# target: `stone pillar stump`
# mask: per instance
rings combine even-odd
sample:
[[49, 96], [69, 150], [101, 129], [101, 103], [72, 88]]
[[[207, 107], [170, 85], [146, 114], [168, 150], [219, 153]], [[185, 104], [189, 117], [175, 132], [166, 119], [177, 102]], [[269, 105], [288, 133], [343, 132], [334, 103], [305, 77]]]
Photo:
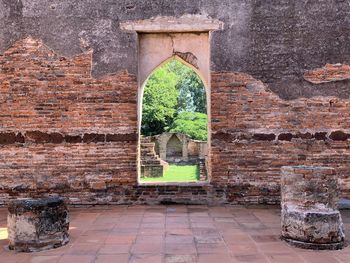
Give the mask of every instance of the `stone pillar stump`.
[[300, 248], [315, 249], [341, 249], [344, 245], [344, 232], [342, 220], [338, 207], [339, 195], [339, 188], [337, 175], [333, 168], [323, 167], [295, 166], [286, 166], [281, 169], [282, 173], [281, 184], [281, 204], [282, 212], [281, 216], [282, 224], [282, 238], [291, 244]]
[[69, 236], [68, 232], [69, 228], [68, 210], [63, 199], [56, 197], [50, 197], [52, 198], [32, 199], [22, 199], [11, 202], [8, 208], [8, 229], [9, 249], [21, 252], [33, 252], [45, 250], [62, 246], [69, 242]]

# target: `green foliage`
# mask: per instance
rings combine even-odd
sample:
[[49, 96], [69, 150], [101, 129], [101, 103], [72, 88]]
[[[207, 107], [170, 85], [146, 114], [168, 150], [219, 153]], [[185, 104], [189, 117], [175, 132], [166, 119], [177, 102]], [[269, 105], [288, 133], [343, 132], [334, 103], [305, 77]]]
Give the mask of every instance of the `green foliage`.
[[206, 102], [206, 96], [205, 89], [204, 85], [202, 81], [195, 71], [176, 60], [169, 61], [169, 69], [173, 72], [175, 72], [178, 77], [178, 81], [176, 86], [179, 91], [178, 103], [177, 108], [177, 112], [184, 112], [182, 111], [207, 113]]
[[141, 178], [142, 183], [143, 182], [189, 182], [198, 181], [199, 179], [199, 169], [198, 165], [169, 165], [168, 169], [165, 171], [163, 177], [151, 178]]
[[147, 82], [144, 90], [143, 103], [141, 133], [148, 136], [162, 133], [173, 121], [176, 111], [177, 100], [179, 92], [176, 87], [178, 80], [178, 76], [174, 72], [170, 71], [168, 66], [166, 65], [159, 68], [155, 73], [151, 75]]
[[207, 136], [206, 97], [204, 84], [195, 71], [176, 60], [171, 61], [160, 67], [151, 75], [147, 82], [144, 90], [141, 131], [142, 134], [147, 136], [164, 133], [164, 131], [179, 132], [187, 134], [195, 139], [202, 140], [206, 140]]
[[175, 119], [170, 129], [169, 130], [170, 132], [174, 132], [183, 133], [188, 135], [193, 139], [205, 141], [207, 140], [208, 133], [207, 130], [207, 115], [203, 113], [195, 112], [182, 112], [178, 114], [178, 115]]

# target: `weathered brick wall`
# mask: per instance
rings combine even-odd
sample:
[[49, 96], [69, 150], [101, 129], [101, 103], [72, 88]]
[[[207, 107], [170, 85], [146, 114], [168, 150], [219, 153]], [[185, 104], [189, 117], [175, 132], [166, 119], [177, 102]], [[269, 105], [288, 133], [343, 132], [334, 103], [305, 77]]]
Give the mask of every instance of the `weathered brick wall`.
[[212, 73], [211, 113], [212, 133], [211, 158], [211, 182], [188, 186], [137, 185], [137, 82], [135, 77], [124, 72], [95, 79], [91, 77], [91, 51], [68, 60], [55, 54], [40, 41], [27, 38], [18, 42], [0, 56], [0, 203], [6, 203], [9, 199], [21, 196], [36, 196], [55, 192], [69, 198], [74, 203], [140, 203], [149, 202], [220, 203], [232, 202], [271, 203], [279, 202], [280, 167], [285, 165], [304, 164], [311, 165], [318, 164], [334, 166], [342, 180], [343, 195], [350, 196], [349, 165], [350, 149], [350, 101], [337, 98], [323, 97], [285, 101], [266, 89], [262, 83], [245, 74], [231, 73]]
[[27, 38], [18, 42], [0, 57], [0, 151], [0, 182], [1, 202], [12, 195], [29, 193], [34, 194], [44, 192], [74, 192], [104, 189], [113, 185], [136, 182], [137, 122], [137, 85], [136, 78], [124, 72], [98, 79], [91, 78], [91, 51], [68, 60], [56, 55], [39, 40]]
[[350, 196], [350, 182], [348, 176], [350, 172], [350, 128], [350, 101], [327, 97], [319, 97], [311, 99], [300, 99], [292, 101], [284, 101], [273, 93], [265, 89], [264, 85], [248, 75], [231, 73], [214, 73], [212, 77], [212, 183], [218, 185], [228, 185], [232, 189], [227, 192], [229, 200], [236, 200], [256, 202], [278, 200], [280, 185], [280, 167], [287, 165], [325, 165], [336, 167], [341, 179], [341, 185], [344, 195]]

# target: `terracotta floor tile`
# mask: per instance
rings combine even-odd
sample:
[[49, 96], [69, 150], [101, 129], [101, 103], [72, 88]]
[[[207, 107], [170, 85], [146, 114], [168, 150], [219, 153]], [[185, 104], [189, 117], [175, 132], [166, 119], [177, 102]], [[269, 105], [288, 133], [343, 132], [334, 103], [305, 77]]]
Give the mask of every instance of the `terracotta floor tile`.
[[[117, 255], [98, 255], [95, 260], [94, 263], [128, 263], [130, 255], [128, 254], [119, 254]], [[76, 263], [78, 263], [77, 261]]]
[[108, 217], [103, 214], [99, 216], [93, 223], [95, 225], [114, 225], [118, 223], [119, 222], [119, 218], [113, 217]]
[[[33, 256], [28, 263], [56, 263], [60, 260], [61, 256]], [[1, 258], [0, 261], [1, 263]]]
[[246, 223], [255, 224], [260, 223], [260, 221], [257, 217], [252, 214], [240, 215], [233, 214], [233, 218], [234, 218], [236, 222], [241, 223]]
[[165, 253], [168, 254], [187, 254], [185, 255], [192, 254], [196, 254], [196, 249], [195, 244], [187, 244], [169, 243], [171, 244], [166, 243], [165, 246]]
[[[58, 263], [112, 262], [127, 262], [128, 258], [130, 263], [202, 262], [224, 263], [228, 262], [283, 263], [350, 263], [350, 246], [338, 251], [312, 251], [295, 248], [279, 239], [280, 231], [280, 208], [246, 208], [242, 206], [213, 207], [201, 206], [180, 206], [109, 206], [78, 208], [71, 208], [70, 214], [71, 222], [70, 234], [71, 240], [66, 246], [55, 249], [33, 253], [16, 253], [7, 249], [7, 240], [0, 240], [0, 263], [40, 263], [49, 262]], [[350, 211], [340, 211], [347, 214], [344, 218], [345, 234], [350, 237]], [[7, 210], [0, 210], [0, 227], [6, 227]]]
[[[256, 243], [260, 251], [262, 251], [265, 253], [280, 253], [281, 251], [284, 252], [289, 252], [287, 253], [293, 252], [293, 247], [292, 247], [285, 242], [281, 240], [279, 242], [265, 243]], [[306, 250], [302, 250], [300, 251], [304, 251]]]
[[139, 235], [161, 235], [165, 234], [165, 232], [166, 230], [162, 228], [161, 229], [151, 228], [142, 228], [144, 229], [139, 229], [138, 232]]
[[234, 218], [232, 217], [215, 217], [213, 218], [214, 222], [227, 223], [231, 223], [237, 225], [238, 225], [238, 224]]
[[240, 244], [249, 243], [253, 242], [253, 239], [249, 236], [251, 235], [245, 234], [240, 234], [226, 235], [224, 232], [223, 237], [223, 238], [227, 244]]
[[113, 229], [116, 225], [117, 224], [112, 224], [108, 223], [110, 224], [93, 224], [89, 226], [89, 230], [102, 231], [109, 231]]
[[188, 223], [190, 222], [188, 216], [187, 218], [187, 214], [186, 216], [173, 216], [171, 217], [167, 216], [166, 218], [166, 222], [167, 224], [176, 223], [184, 223], [182, 222]]
[[141, 223], [140, 228], [141, 229], [164, 229], [165, 227], [165, 223], [160, 224], [156, 223]]
[[102, 245], [100, 244], [93, 244], [83, 243], [81, 244], [75, 244], [73, 245], [64, 252], [65, 254], [76, 255], [92, 255], [96, 254]]
[[280, 242], [280, 240], [279, 236], [273, 235], [251, 235], [252, 239], [256, 242], [258, 243], [273, 242]]
[[104, 244], [106, 245], [102, 245], [100, 249], [98, 250], [98, 254], [122, 254], [129, 253], [131, 249], [132, 244]]
[[249, 255], [256, 254], [258, 253], [258, 249], [254, 242], [249, 243], [237, 244], [231, 245], [227, 245], [229, 251], [232, 255], [239, 256]]
[[109, 233], [108, 231], [100, 231], [90, 230], [85, 232], [75, 239], [74, 243], [98, 243], [103, 244], [105, 241]]
[[[269, 262], [266, 257], [261, 254], [253, 254], [249, 255], [237, 255], [233, 257], [235, 261], [239, 262], [254, 263], [269, 263]], [[280, 261], [279, 263], [285, 263], [284, 261]]]
[[297, 254], [306, 262], [309, 263], [339, 263], [339, 260], [334, 256], [336, 255], [329, 255], [328, 251], [309, 251], [307, 252], [303, 252]]
[[281, 253], [271, 254], [266, 254], [266, 255], [268, 259], [271, 263], [281, 263], [279, 262], [288, 263], [305, 263], [305, 261], [295, 253], [287, 253], [279, 252]]
[[344, 254], [346, 253], [340, 253], [342, 254], [338, 254], [334, 256], [342, 263], [349, 263], [350, 261], [350, 253]]
[[192, 235], [193, 233], [193, 231], [189, 228], [172, 228], [174, 229], [170, 229], [166, 230], [166, 235]]
[[211, 228], [215, 229], [215, 227], [214, 223], [205, 223], [191, 222], [191, 227], [196, 228]]
[[208, 235], [219, 236], [221, 235], [216, 228], [192, 228], [193, 235], [198, 236]]
[[132, 255], [130, 261], [129, 259], [129, 263], [162, 263], [163, 261], [163, 255], [159, 254], [138, 254], [136, 255]]
[[131, 250], [132, 254], [159, 254], [163, 253], [164, 247], [163, 243], [136, 243], [132, 246]]
[[224, 243], [224, 241], [222, 237], [220, 236], [195, 236], [195, 242], [198, 243], [208, 243], [206, 244], [210, 243], [211, 244]]
[[122, 228], [118, 226], [114, 227], [113, 230], [109, 231], [111, 234], [117, 233], [122, 234], [135, 235], [139, 232], [139, 228], [138, 227], [130, 228]]
[[190, 216], [189, 218], [191, 223], [212, 223], [215, 221], [210, 217], [200, 217]]
[[199, 254], [198, 257], [198, 263], [211, 263], [215, 262], [220, 263], [229, 263], [233, 262], [234, 259], [228, 254], [222, 253], [218, 254]]
[[196, 255], [182, 255], [178, 254], [176, 255], [166, 255], [165, 258], [165, 263], [195, 263], [197, 262], [197, 258]]
[[93, 263], [95, 259], [95, 256], [87, 255], [63, 255], [58, 262], [59, 263]]
[[16, 253], [11, 251], [4, 254], [1, 254], [0, 261], [0, 262], [9, 263], [26, 263], [30, 261], [30, 255], [28, 254], [20, 253]]
[[150, 217], [144, 216], [146, 217], [143, 217], [142, 223], [154, 223], [161, 224], [165, 223], [165, 216], [161, 217]]
[[223, 254], [228, 253], [229, 250], [228, 249], [226, 245], [221, 243], [217, 244], [217, 243], [212, 244], [208, 243], [205, 243], [201, 244], [196, 244], [196, 246], [198, 254]]
[[239, 225], [243, 231], [250, 232], [250, 231], [254, 231], [254, 232], [266, 229], [268, 228], [263, 224], [259, 222], [260, 223], [256, 223], [246, 222], [244, 223], [239, 223]]
[[64, 246], [58, 248], [46, 250], [38, 252], [34, 252], [27, 255], [34, 256], [60, 256], [64, 254], [67, 254], [70, 249], [71, 249], [74, 244], [75, 243], [70, 242]]
[[164, 235], [138, 235], [136, 238], [136, 244], [140, 243], [144, 243], [148, 244], [149, 243], [153, 243], [157, 244], [164, 243]]
[[177, 228], [190, 228], [191, 226], [192, 225], [188, 222], [175, 222], [173, 223], [166, 223], [165, 227], [167, 230]]
[[134, 242], [136, 238], [136, 235], [132, 235], [122, 234], [115, 233], [108, 235], [105, 241], [106, 244], [130, 244]]
[[135, 227], [139, 228], [140, 224], [140, 222], [138, 223], [128, 222], [124, 222], [126, 223], [120, 223], [116, 224], [116, 226], [115, 227], [123, 229], [124, 228], [128, 229], [129, 228], [135, 228]]
[[167, 243], [184, 243], [182, 244], [190, 243], [194, 243], [194, 237], [191, 235], [184, 235], [168, 234], [167, 236], [166, 234], [165, 241]]

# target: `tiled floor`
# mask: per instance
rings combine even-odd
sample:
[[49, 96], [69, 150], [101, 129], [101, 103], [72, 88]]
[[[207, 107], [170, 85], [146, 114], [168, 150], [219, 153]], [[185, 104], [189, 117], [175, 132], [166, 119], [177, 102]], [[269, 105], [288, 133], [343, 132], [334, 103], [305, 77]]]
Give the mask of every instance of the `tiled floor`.
[[[279, 209], [271, 207], [246, 208], [237, 206], [223, 207], [191, 206], [115, 206], [109, 207], [71, 208], [71, 242], [64, 247], [40, 253], [16, 253], [7, 250], [6, 229], [6, 209], [0, 209], [0, 263], [20, 262], [43, 263], [49, 262], [70, 263], [86, 263], [90, 262], [103, 263], [181, 263], [185, 262], [216, 263], [253, 262], [286, 263], [290, 262], [341, 263], [350, 262], [350, 246], [340, 251], [314, 251], [297, 249], [289, 246], [279, 239], [280, 227]], [[347, 235], [350, 236], [350, 210], [344, 210], [342, 213]]]

